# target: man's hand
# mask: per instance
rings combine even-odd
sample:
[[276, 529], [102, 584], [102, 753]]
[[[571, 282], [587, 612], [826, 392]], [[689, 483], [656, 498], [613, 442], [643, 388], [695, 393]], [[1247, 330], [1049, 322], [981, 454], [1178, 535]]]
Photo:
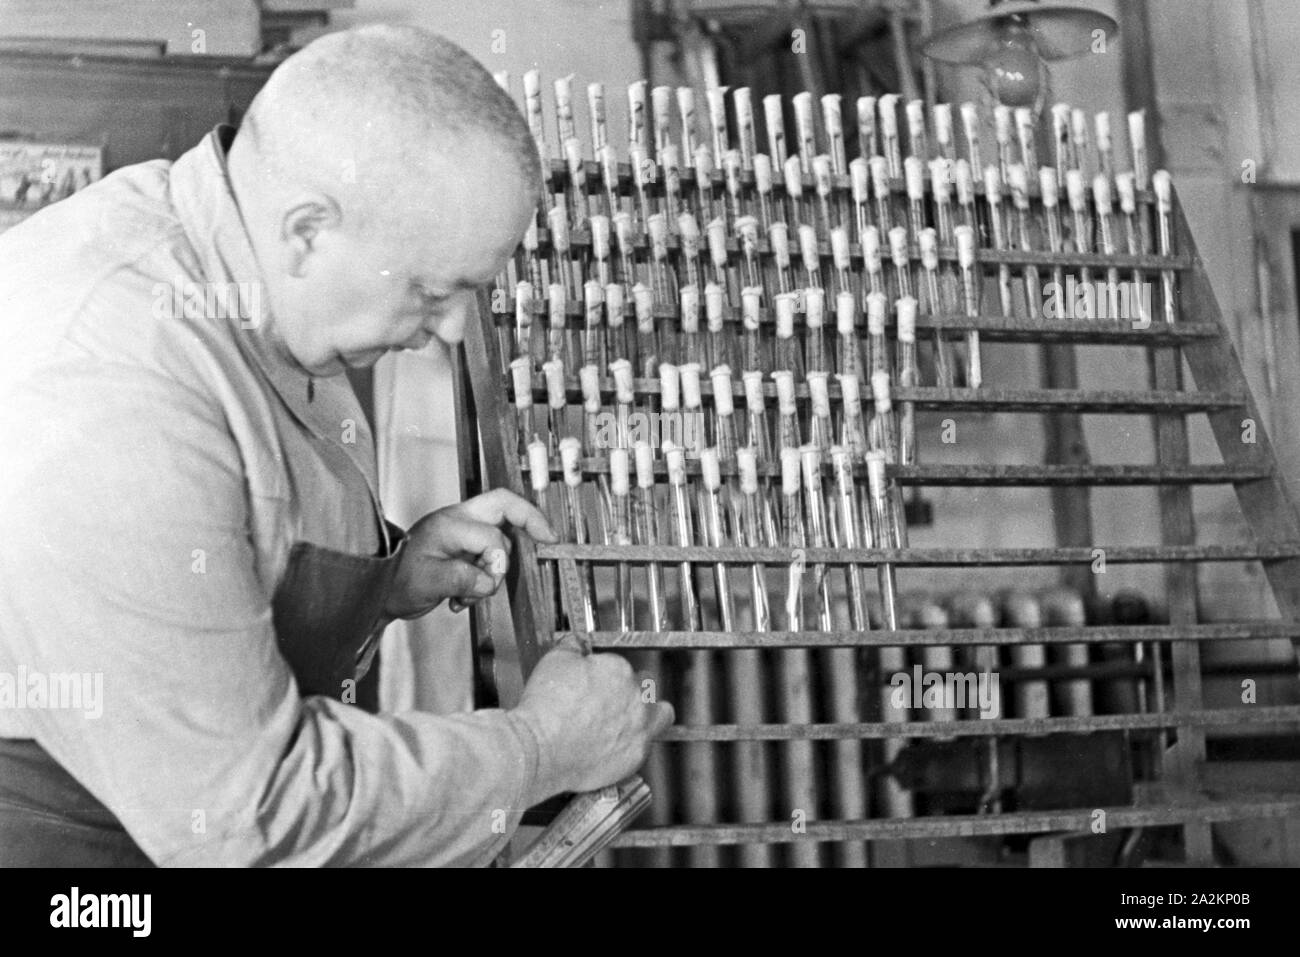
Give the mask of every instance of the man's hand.
[[552, 543], [559, 540], [540, 511], [520, 497], [506, 490], [495, 490], [424, 516], [410, 529], [384, 612], [388, 619], [420, 617], [445, 599], [453, 598], [466, 603], [493, 595], [503, 580], [509, 564], [511, 541], [501, 528], [506, 525], [522, 529], [539, 542]]
[[542, 657], [525, 686], [522, 697], [514, 713], [528, 720], [542, 741], [541, 778], [533, 798], [536, 802], [565, 791], [590, 791], [621, 781], [644, 763], [651, 741], [676, 720], [673, 707], [668, 703], [649, 700], [626, 658], [612, 654], [584, 655], [577, 638], [568, 638]]

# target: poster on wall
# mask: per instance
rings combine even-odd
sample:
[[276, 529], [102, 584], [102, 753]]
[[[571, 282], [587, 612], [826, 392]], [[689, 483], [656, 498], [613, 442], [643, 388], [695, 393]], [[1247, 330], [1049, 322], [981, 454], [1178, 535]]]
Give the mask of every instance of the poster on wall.
[[40, 209], [70, 195], [103, 177], [104, 151], [102, 147], [86, 145], [19, 141], [2, 141], [0, 145], [0, 230], [6, 229]]

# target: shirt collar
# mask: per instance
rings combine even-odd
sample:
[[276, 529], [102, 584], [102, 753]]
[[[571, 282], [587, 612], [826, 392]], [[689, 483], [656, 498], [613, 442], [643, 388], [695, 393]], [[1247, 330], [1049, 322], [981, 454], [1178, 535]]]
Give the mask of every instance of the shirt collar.
[[[254, 283], [264, 290], [265, 284], [229, 180], [226, 157], [237, 131], [223, 123], [173, 163], [170, 179], [171, 200], [207, 282]], [[273, 337], [275, 321], [266, 295], [262, 294], [258, 314], [247, 321], [231, 318], [231, 333], [243, 357], [262, 372], [296, 419], [313, 434], [340, 447], [362, 473], [378, 503], [376, 467], [372, 438], [365, 416], [345, 375], [314, 378], [282, 351]], [[355, 441], [340, 440], [348, 421], [355, 425]]]

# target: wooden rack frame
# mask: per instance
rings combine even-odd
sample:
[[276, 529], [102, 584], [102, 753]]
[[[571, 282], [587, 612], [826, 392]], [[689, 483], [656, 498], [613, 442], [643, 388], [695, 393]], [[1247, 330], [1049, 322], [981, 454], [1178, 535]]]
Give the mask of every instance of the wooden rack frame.
[[[1288, 637], [1300, 647], [1300, 525], [1180, 204], [1174, 199], [1175, 255], [1169, 257], [978, 250], [978, 267], [988, 278], [1000, 265], [1108, 269], [1152, 279], [1171, 270], [1176, 273], [1178, 323], [1136, 328], [1131, 322], [1105, 319], [1044, 320], [998, 315], [943, 315], [937, 320], [948, 333], [976, 329], [987, 342], [1130, 345], [1148, 349], [1150, 390], [895, 388], [894, 398], [926, 409], [1127, 414], [1152, 417], [1156, 434], [1156, 465], [893, 465], [888, 472], [901, 486], [1156, 486], [1160, 498], [1161, 542], [1150, 546], [1105, 547], [1106, 562], [1162, 565], [1171, 619], [1166, 625], [823, 632], [615, 631], [578, 632], [597, 649], [701, 649], [959, 646], [1078, 643], [1169, 642], [1174, 707], [1153, 713], [956, 722], [764, 723], [674, 727], [664, 739], [673, 742], [914, 739], [1105, 733], [1152, 737], [1176, 730], [1177, 740], [1164, 756], [1164, 778], [1136, 788], [1137, 804], [1104, 808], [1111, 828], [1182, 827], [1188, 862], [1212, 861], [1210, 824], [1300, 814], [1300, 793], [1216, 798], [1204, 786], [1206, 728], [1246, 727], [1300, 734], [1300, 706], [1206, 710], [1202, 699], [1199, 642]], [[537, 625], [579, 608], [582, 568], [593, 565], [766, 564], [774, 569], [793, 560], [789, 549], [579, 545], [538, 546], [521, 536], [508, 582], [515, 636], [525, 673], [561, 634]], [[787, 822], [675, 825], [625, 831], [612, 839], [621, 848], [813, 842], [870, 842], [917, 838], [1086, 832], [1096, 808], [891, 819], [808, 821], [805, 833], [795, 834]], [[484, 292], [465, 344], [471, 388], [461, 397], [481, 436], [486, 485], [526, 493], [525, 473], [497, 323], [512, 321], [514, 301], [494, 301]], [[942, 567], [1088, 565], [1093, 548], [808, 549], [804, 560], [827, 565]], [[1260, 561], [1283, 616], [1278, 621], [1197, 622], [1196, 563]], [[1254, 538], [1247, 545], [1196, 545], [1190, 489], [1199, 484], [1231, 484]], [[1190, 465], [1186, 415], [1206, 415], [1224, 464]], [[542, 565], [555, 569], [565, 607], [557, 610], [542, 583]], [[637, 379], [638, 401], [659, 391], [657, 382]], [[592, 190], [600, 189], [600, 166], [588, 162], [585, 172]], [[1150, 217], [1155, 197], [1144, 191], [1137, 196], [1141, 215]], [[1245, 419], [1255, 421], [1255, 442], [1240, 440]], [[582, 401], [576, 375], [566, 384], [570, 402]], [[569, 172], [557, 162], [549, 174], [561, 186]], [[693, 190], [693, 172], [682, 170], [682, 195]], [[570, 246], [580, 249], [591, 237], [575, 229]], [[584, 472], [598, 474], [602, 460], [583, 460]], [[619, 189], [628, 191], [631, 172], [622, 164]], [[626, 799], [632, 788], [603, 796], [606, 802]], [[835, 180], [836, 195], [848, 193], [847, 176]], [[1183, 361], [1191, 371], [1195, 389], [1183, 383]], [[533, 391], [544, 400], [546, 383], [537, 376]], [[923, 333], [937, 322], [923, 315], [917, 325]], [[602, 396], [612, 397], [612, 381], [601, 380]], [[581, 304], [570, 304], [569, 314], [581, 319]], [[942, 249], [944, 262], [956, 258], [953, 249]], [[477, 461], [478, 447], [461, 453]], [[772, 253], [763, 239], [760, 256]]]

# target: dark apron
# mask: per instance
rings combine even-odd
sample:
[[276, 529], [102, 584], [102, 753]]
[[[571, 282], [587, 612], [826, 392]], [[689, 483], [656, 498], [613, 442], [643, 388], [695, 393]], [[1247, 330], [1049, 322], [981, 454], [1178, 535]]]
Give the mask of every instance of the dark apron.
[[[302, 695], [326, 695], [350, 704], [364, 705], [366, 696], [358, 689], [357, 666], [375, 653], [368, 640], [378, 641], [375, 630], [398, 564], [403, 531], [388, 524], [392, 546], [387, 557], [360, 557], [300, 542], [292, 547], [285, 575], [272, 600], [273, 620], [278, 646], [294, 674]], [[111, 812], [33, 740], [0, 738], [0, 867], [150, 867], [152, 863]]]

